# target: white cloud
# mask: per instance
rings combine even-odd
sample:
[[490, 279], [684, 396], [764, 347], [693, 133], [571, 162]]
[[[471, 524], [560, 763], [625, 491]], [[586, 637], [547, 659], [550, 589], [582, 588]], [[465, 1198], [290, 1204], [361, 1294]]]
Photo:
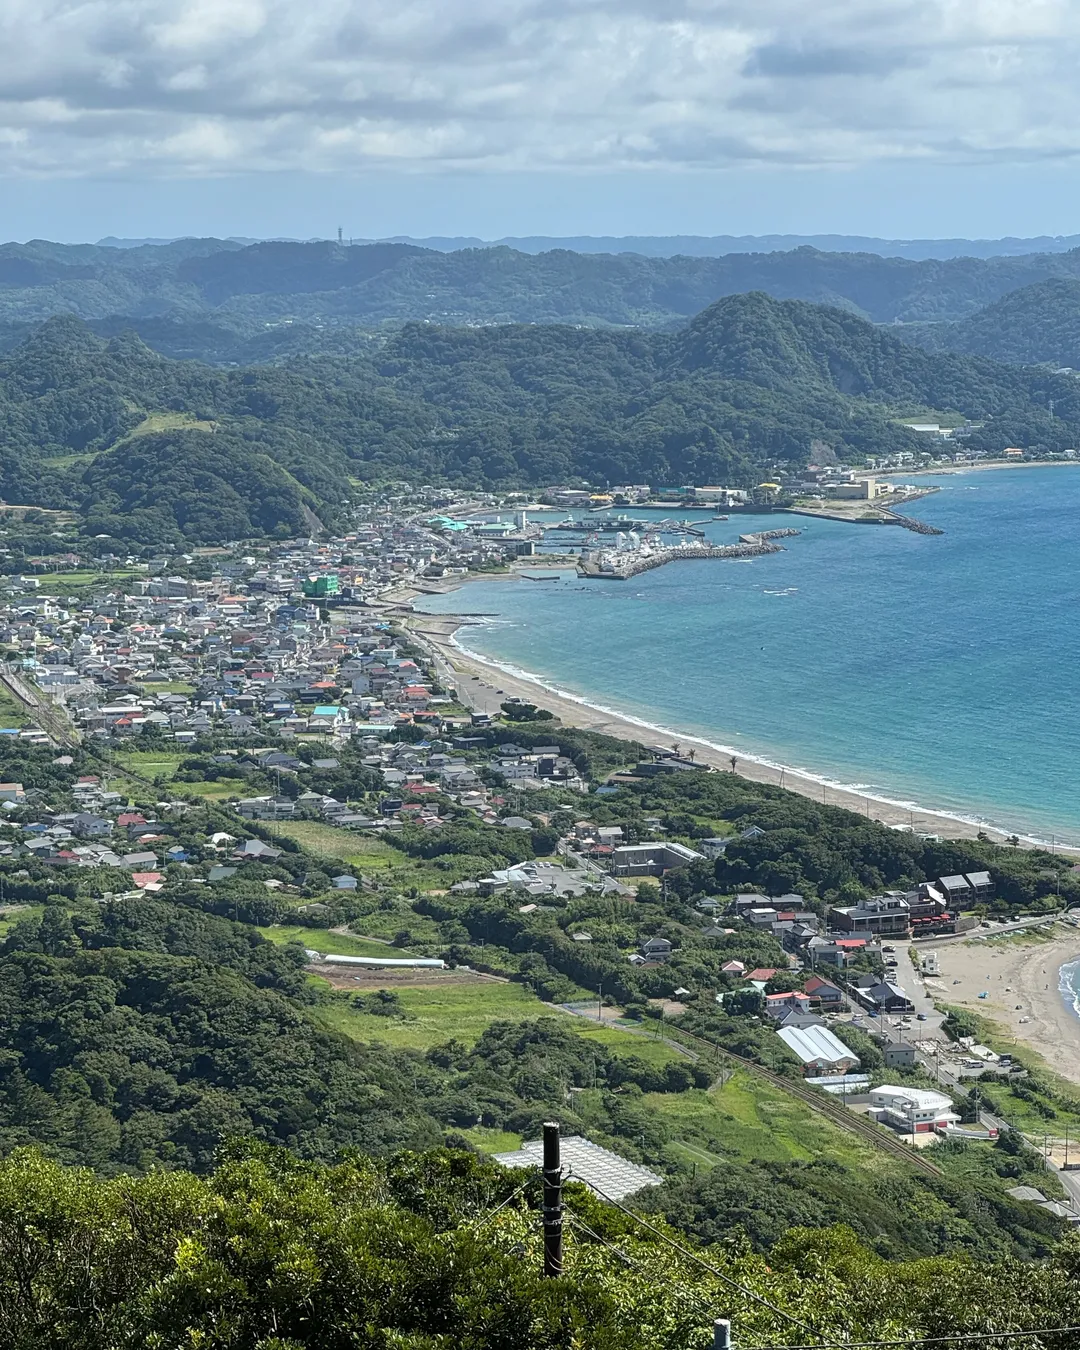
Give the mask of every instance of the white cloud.
[[342, 173], [367, 166], [527, 168], [857, 164], [885, 158], [1004, 161], [1070, 156], [1080, 151], [1080, 7], [1070, 0], [559, 0], [132, 0], [0, 0], [0, 174], [91, 174], [99, 171], [180, 174], [300, 168]]

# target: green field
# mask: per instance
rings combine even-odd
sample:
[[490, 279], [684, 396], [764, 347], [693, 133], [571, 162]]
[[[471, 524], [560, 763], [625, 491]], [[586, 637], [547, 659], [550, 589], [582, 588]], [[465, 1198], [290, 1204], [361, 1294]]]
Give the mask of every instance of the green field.
[[361, 836], [348, 830], [314, 822], [298, 821], [282, 823], [279, 827], [279, 832], [297, 841], [306, 849], [323, 856], [351, 860], [362, 855], [368, 870], [385, 869], [402, 862], [408, 862], [400, 852], [380, 839], [369, 836]]
[[369, 935], [391, 941], [399, 931], [407, 930], [413, 943], [440, 943], [440, 929], [437, 921], [427, 916], [419, 914], [403, 899], [392, 909], [379, 909], [354, 921], [350, 926], [361, 936]]
[[585, 1018], [575, 1018], [575, 1028], [584, 1037], [603, 1046], [613, 1052], [632, 1055], [652, 1065], [661, 1067], [674, 1061], [689, 1063], [688, 1059], [663, 1041], [646, 1034], [639, 1034], [613, 1027], [591, 1023]]
[[0, 727], [9, 728], [15, 727], [21, 728], [27, 725], [30, 720], [24, 705], [8, 692], [6, 688], [0, 687]]
[[281, 945], [297, 940], [308, 949], [324, 953], [341, 955], [395, 957], [409, 954], [381, 943], [368, 942], [347, 934], [338, 934], [324, 928], [310, 928], [300, 925], [274, 925], [256, 929], [259, 933], [276, 944]]
[[279, 833], [295, 840], [310, 852], [327, 858], [344, 860], [360, 872], [394, 882], [403, 888], [432, 889], [446, 889], [458, 877], [442, 872], [430, 865], [413, 860], [386, 840], [367, 833], [359, 833], [314, 822], [299, 821], [280, 824], [277, 828]]
[[[748, 1072], [739, 1071], [722, 1086], [676, 1093], [646, 1093], [642, 1099], [643, 1106], [663, 1122], [673, 1139], [667, 1147], [672, 1160], [707, 1168], [736, 1157], [771, 1161], [808, 1161], [825, 1156], [856, 1167], [880, 1171], [892, 1165], [881, 1153], [834, 1125], [795, 1098]], [[472, 1045], [493, 1020], [531, 1019], [551, 1011], [522, 985], [485, 982], [395, 989], [408, 1021], [357, 1012], [341, 995], [315, 1014], [325, 1025], [357, 1039], [380, 1042], [399, 1049], [424, 1050], [453, 1038]], [[568, 1023], [577, 1033], [617, 1054], [636, 1056], [658, 1066], [684, 1059], [674, 1048], [654, 1038], [572, 1016]], [[483, 1151], [508, 1151], [519, 1146], [519, 1138], [501, 1131], [479, 1129], [465, 1132]], [[600, 1102], [591, 1089], [578, 1095], [577, 1106], [587, 1116]]]
[[473, 1045], [490, 1023], [499, 1020], [525, 1020], [545, 1015], [551, 1012], [531, 991], [521, 984], [486, 980], [474, 982], [448, 982], [438, 985], [394, 988], [410, 1020], [400, 1020], [357, 1012], [342, 997], [316, 1014], [328, 1025], [356, 1039], [383, 1042], [396, 1048], [425, 1050], [454, 1038]]
[[192, 413], [177, 411], [155, 411], [147, 414], [141, 422], [123, 437], [116, 441], [113, 448], [123, 445], [138, 437], [166, 431], [191, 429], [209, 432], [215, 431], [217, 426], [215, 422], [197, 419]]
[[44, 910], [44, 906], [38, 905], [26, 905], [0, 912], [0, 938], [6, 935], [12, 926], [25, 919], [40, 917]]
[[94, 570], [79, 570], [42, 574], [37, 578], [39, 583], [37, 590], [45, 593], [60, 594], [77, 593], [94, 589], [111, 588], [122, 589], [131, 578], [146, 575], [132, 570], [121, 570], [105, 573]]
[[674, 1094], [664, 1093], [645, 1094], [648, 1108], [663, 1118], [686, 1159], [710, 1167], [729, 1155], [765, 1161], [808, 1161], [825, 1156], [855, 1166], [881, 1170], [891, 1165], [885, 1156], [811, 1110], [807, 1105], [754, 1075], [740, 1070], [722, 1086]]
[[184, 754], [155, 751], [127, 750], [117, 751], [114, 757], [117, 765], [149, 779], [172, 779], [179, 768], [181, 761], [185, 758]]
[[475, 1126], [458, 1131], [483, 1153], [491, 1154], [517, 1151], [520, 1148], [523, 1140], [521, 1135], [510, 1132], [482, 1126]]
[[243, 785], [239, 780], [232, 779], [221, 781], [211, 781], [187, 782], [176, 784], [176, 791], [215, 801], [220, 801], [237, 796], [242, 795]]
[[45, 463], [50, 467], [69, 467], [79, 464], [87, 464], [93, 462], [101, 451], [75, 453], [59, 456], [50, 456]]

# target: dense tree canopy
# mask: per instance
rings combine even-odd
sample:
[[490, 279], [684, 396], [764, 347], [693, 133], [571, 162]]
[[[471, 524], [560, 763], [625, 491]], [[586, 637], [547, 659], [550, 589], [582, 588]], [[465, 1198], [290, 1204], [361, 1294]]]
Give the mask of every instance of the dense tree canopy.
[[[176, 1172], [104, 1181], [25, 1152], [0, 1165], [0, 1338], [18, 1350], [254, 1350], [703, 1350], [712, 1345], [715, 1316], [731, 1317], [737, 1346], [863, 1342], [1074, 1326], [1080, 1322], [1076, 1242], [1070, 1239], [1042, 1264], [1007, 1259], [979, 1266], [962, 1258], [888, 1264], [863, 1249], [847, 1229], [790, 1229], [765, 1261], [726, 1239], [688, 1255], [671, 1244], [672, 1231], [654, 1218], [652, 1230], [595, 1199], [579, 1184], [568, 1185], [564, 1275], [546, 1282], [542, 1277], [538, 1177], [525, 1179], [459, 1152], [403, 1153], [381, 1164], [357, 1155], [332, 1168], [304, 1165], [278, 1149], [232, 1149], [212, 1178]], [[1029, 1339], [1045, 1350], [1070, 1350], [1070, 1332]]]
[[253, 536], [286, 535], [336, 522], [355, 480], [384, 481], [404, 476], [471, 487], [584, 481], [753, 485], [770, 465], [798, 470], [822, 444], [846, 460], [917, 447], [917, 437], [897, 419], [926, 408], [954, 411], [979, 423], [968, 443], [994, 452], [1014, 443], [1049, 452], [1073, 446], [1080, 428], [1080, 393], [1071, 379], [955, 355], [925, 353], [845, 312], [753, 293], [719, 300], [679, 332], [650, 334], [552, 326], [460, 328], [412, 324], [352, 356], [310, 354], [279, 365], [226, 370], [163, 358], [130, 333], [102, 340], [72, 317], [52, 319], [0, 361], [0, 494], [12, 502], [77, 510], [87, 533], [128, 541], [212, 543]]

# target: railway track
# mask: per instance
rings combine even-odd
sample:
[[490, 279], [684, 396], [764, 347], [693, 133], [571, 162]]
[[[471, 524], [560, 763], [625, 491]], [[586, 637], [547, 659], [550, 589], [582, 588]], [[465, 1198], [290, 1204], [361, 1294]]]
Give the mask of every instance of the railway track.
[[939, 1178], [944, 1175], [940, 1168], [921, 1155], [919, 1150], [905, 1144], [882, 1127], [851, 1111], [825, 1093], [796, 1080], [775, 1073], [750, 1060], [685, 1031], [670, 1030], [668, 1036], [692, 1042], [694, 1046], [715, 1057], [719, 1055], [762, 1077], [771, 1084], [804, 1102], [808, 1106], [837, 1125], [927, 1176]]
[[60, 706], [42, 694], [33, 686], [6, 666], [0, 666], [0, 683], [28, 712], [34, 721], [56, 745], [71, 748], [80, 743], [80, 735]]

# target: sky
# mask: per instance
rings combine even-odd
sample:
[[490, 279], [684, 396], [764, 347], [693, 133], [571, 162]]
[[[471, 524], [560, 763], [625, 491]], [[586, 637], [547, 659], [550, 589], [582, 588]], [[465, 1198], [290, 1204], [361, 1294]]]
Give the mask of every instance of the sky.
[[314, 237], [391, 235], [861, 233], [896, 238], [1080, 233], [1080, 4], [1069, 0], [319, 0], [0, 0], [0, 237], [11, 239], [195, 234]]

